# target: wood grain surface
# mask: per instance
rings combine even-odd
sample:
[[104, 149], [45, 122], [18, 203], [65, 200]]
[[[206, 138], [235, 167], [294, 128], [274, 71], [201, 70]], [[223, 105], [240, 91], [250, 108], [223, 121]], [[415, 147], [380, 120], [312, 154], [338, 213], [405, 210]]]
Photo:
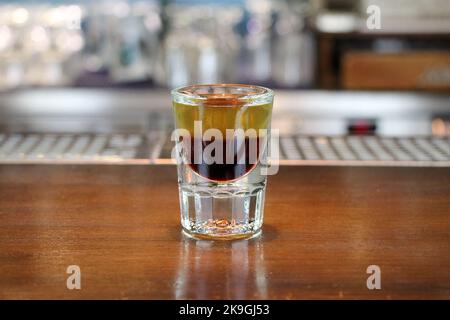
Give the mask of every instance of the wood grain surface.
[[[68, 165], [0, 165], [0, 299], [102, 299], [106, 298], [117, 299], [302, 299], [330, 298], [407, 299], [450, 299], [450, 168], [290, 167], [282, 167], [278, 175], [269, 177], [269, 183], [263, 232], [258, 238], [228, 242], [199, 241], [187, 238], [181, 232], [175, 166]], [[373, 263], [381, 268], [381, 290], [368, 290], [366, 286], [366, 268]], [[79, 265], [81, 269], [81, 290], [67, 290], [66, 285], [68, 265]]]

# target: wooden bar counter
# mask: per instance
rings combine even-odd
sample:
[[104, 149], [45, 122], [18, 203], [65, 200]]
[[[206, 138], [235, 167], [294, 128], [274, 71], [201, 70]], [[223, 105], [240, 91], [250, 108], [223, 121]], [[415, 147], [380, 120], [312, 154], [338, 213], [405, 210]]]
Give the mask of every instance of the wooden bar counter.
[[[198, 241], [186, 237], [181, 233], [175, 165], [0, 165], [0, 299], [217, 299], [356, 299], [409, 299], [450, 299], [450, 168], [336, 167], [286, 166], [275, 176], [269, 177], [263, 233], [255, 239], [226, 242]], [[81, 270], [81, 290], [68, 290], [66, 285], [68, 265], [78, 265]], [[369, 290], [366, 285], [368, 265], [378, 265], [381, 269], [381, 290]]]

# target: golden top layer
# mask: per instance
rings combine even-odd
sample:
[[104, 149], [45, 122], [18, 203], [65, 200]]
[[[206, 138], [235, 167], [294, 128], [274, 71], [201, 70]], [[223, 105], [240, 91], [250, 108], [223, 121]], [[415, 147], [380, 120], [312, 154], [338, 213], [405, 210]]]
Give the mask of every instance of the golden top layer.
[[221, 98], [212, 98], [204, 101], [203, 105], [195, 106], [174, 102], [173, 106], [175, 118], [175, 122], [177, 128], [181, 128], [189, 130], [193, 134], [195, 121], [201, 121], [203, 131], [212, 128], [219, 129], [225, 135], [227, 129], [253, 129], [257, 130], [262, 129], [268, 129], [270, 123], [272, 104], [254, 105], [245, 106], [238, 100], [229, 99], [225, 100]]

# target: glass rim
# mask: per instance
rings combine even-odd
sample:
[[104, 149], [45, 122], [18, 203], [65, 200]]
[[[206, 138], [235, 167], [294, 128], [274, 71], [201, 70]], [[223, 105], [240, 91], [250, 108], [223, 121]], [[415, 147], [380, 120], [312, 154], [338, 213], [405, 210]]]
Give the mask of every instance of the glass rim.
[[[196, 88], [225, 88], [230, 87], [248, 89], [253, 89], [255, 92], [240, 95], [238, 94], [230, 94], [235, 96], [229, 97], [224, 97], [219, 99], [228, 100], [247, 102], [246, 105], [251, 104], [258, 104], [269, 103], [273, 98], [274, 94], [273, 90], [266, 87], [256, 85], [244, 84], [200, 84], [184, 86], [178, 87], [171, 90], [171, 95], [174, 101], [177, 102], [187, 103], [195, 105], [202, 102], [207, 101], [212, 98], [205, 95], [197, 94], [187, 91]], [[180, 97], [182, 101], [177, 101]], [[218, 99], [218, 97], [214, 98]]]

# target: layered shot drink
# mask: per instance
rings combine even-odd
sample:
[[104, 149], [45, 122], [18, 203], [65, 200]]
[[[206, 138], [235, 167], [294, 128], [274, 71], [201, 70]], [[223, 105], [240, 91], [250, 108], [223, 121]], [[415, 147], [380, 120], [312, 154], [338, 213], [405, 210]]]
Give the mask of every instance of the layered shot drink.
[[229, 239], [249, 237], [258, 233], [261, 228], [263, 219], [266, 178], [267, 155], [270, 138], [270, 127], [273, 97], [273, 93], [270, 89], [249, 85], [219, 84], [217, 85], [198, 85], [179, 88], [172, 91], [173, 107], [175, 119], [175, 130], [171, 137], [176, 143], [173, 156], [177, 159], [182, 228], [190, 235], [202, 238]]

